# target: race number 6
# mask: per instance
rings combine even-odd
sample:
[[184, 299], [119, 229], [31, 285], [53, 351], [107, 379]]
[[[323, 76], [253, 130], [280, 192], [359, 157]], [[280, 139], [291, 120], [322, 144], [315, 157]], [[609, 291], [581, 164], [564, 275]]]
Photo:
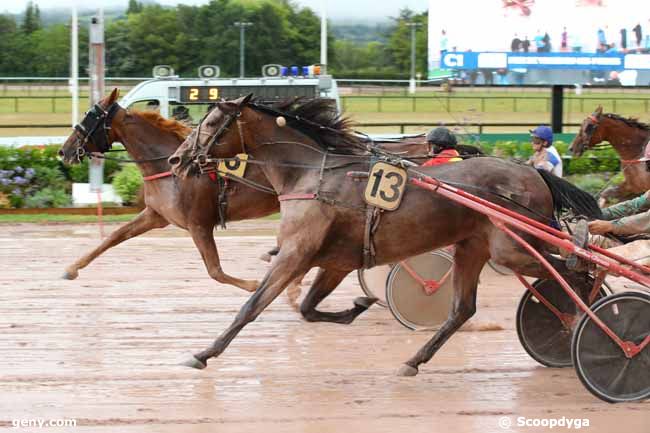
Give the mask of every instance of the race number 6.
[[395, 166], [382, 162], [376, 162], [371, 169], [365, 191], [364, 198], [367, 203], [389, 211], [395, 210], [399, 207], [405, 189], [407, 178], [406, 170], [400, 167]]
[[238, 154], [236, 156], [237, 160], [221, 160], [218, 166], [218, 171], [222, 174], [232, 175], [233, 176], [243, 178], [244, 176], [247, 163], [248, 155], [246, 154]]

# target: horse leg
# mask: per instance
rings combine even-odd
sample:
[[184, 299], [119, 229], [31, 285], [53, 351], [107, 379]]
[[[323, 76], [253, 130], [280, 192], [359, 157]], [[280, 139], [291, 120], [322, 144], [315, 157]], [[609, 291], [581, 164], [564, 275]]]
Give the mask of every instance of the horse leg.
[[413, 357], [400, 367], [397, 374], [401, 376], [415, 376], [418, 372], [418, 366], [429, 361], [437, 351], [476, 311], [476, 296], [479, 276], [484, 265], [490, 257], [485, 241], [474, 238], [456, 244], [453, 273], [454, 297], [452, 308], [448, 318], [436, 334]]
[[78, 278], [78, 271], [84, 268], [105, 251], [129, 239], [140, 235], [153, 229], [166, 227], [170, 223], [151, 208], [147, 207], [135, 218], [114, 231], [93, 250], [82, 257], [67, 268], [62, 278], [72, 280]]
[[225, 284], [233, 285], [249, 292], [254, 292], [260, 284], [255, 280], [247, 280], [241, 279], [228, 275], [222, 270], [219, 256], [213, 233], [214, 227], [214, 223], [202, 225], [190, 225], [188, 229], [195, 244], [200, 253], [210, 277], [218, 282]]
[[323, 312], [316, 310], [316, 306], [336, 288], [349, 272], [320, 269], [310, 289], [300, 307], [300, 312], [305, 319], [310, 322], [330, 322], [342, 324], [349, 324], [359, 315], [368, 309], [378, 299], [366, 297], [359, 297], [354, 300], [354, 307], [350, 309], [339, 312]]
[[285, 244], [262, 282], [260, 287], [248, 300], [242, 307], [232, 323], [213, 343], [209, 348], [195, 355], [183, 365], [203, 370], [207, 365], [207, 360], [221, 354], [228, 346], [245, 325], [255, 320], [260, 313], [283, 291], [288, 284], [308, 271], [313, 254], [308, 254], [303, 247], [293, 247]]

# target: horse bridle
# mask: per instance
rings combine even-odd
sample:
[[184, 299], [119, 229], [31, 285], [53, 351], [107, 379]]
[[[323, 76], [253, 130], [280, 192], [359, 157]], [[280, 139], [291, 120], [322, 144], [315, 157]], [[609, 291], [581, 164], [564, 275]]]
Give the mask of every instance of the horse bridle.
[[241, 115], [241, 111], [239, 110], [233, 114], [225, 114], [225, 120], [219, 128], [211, 137], [206, 145], [201, 145], [199, 140], [202, 133], [201, 130], [202, 125], [206, 117], [210, 114], [211, 110], [201, 119], [197, 127], [196, 133], [193, 145], [192, 154], [195, 155], [194, 160], [200, 168], [205, 166], [208, 162], [208, 156], [213, 146], [220, 145], [218, 141], [236, 119], [239, 132], [240, 142], [244, 153], [246, 153], [242, 130], [238, 120]]
[[117, 111], [120, 107], [118, 103], [114, 102], [106, 110], [98, 104], [95, 104], [90, 110], [86, 112], [82, 121], [74, 126], [77, 136], [77, 146], [76, 153], [79, 160], [85, 155], [90, 153], [86, 146], [90, 140], [101, 154], [110, 150], [112, 145], [108, 136], [113, 118]]

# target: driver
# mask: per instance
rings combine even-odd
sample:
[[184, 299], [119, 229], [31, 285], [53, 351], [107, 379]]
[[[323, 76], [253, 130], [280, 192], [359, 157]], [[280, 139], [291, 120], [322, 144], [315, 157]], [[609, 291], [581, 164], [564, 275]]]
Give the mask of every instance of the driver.
[[421, 165], [424, 167], [433, 166], [452, 162], [461, 161], [460, 153], [456, 150], [457, 140], [453, 133], [448, 129], [444, 127], [438, 127], [428, 132], [426, 137], [429, 148], [429, 154], [433, 157]]

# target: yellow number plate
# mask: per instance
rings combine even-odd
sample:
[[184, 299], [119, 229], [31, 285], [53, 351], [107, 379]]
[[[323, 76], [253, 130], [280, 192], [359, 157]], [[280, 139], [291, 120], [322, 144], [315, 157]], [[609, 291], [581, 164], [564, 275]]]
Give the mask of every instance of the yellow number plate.
[[405, 169], [382, 162], [377, 162], [371, 168], [367, 185], [365, 191], [364, 198], [367, 203], [389, 211], [395, 210], [399, 207], [407, 181], [407, 173]]
[[231, 175], [237, 177], [243, 178], [247, 164], [248, 154], [239, 154], [235, 156], [239, 159], [236, 160], [221, 161], [218, 166], [218, 171], [223, 174]]

